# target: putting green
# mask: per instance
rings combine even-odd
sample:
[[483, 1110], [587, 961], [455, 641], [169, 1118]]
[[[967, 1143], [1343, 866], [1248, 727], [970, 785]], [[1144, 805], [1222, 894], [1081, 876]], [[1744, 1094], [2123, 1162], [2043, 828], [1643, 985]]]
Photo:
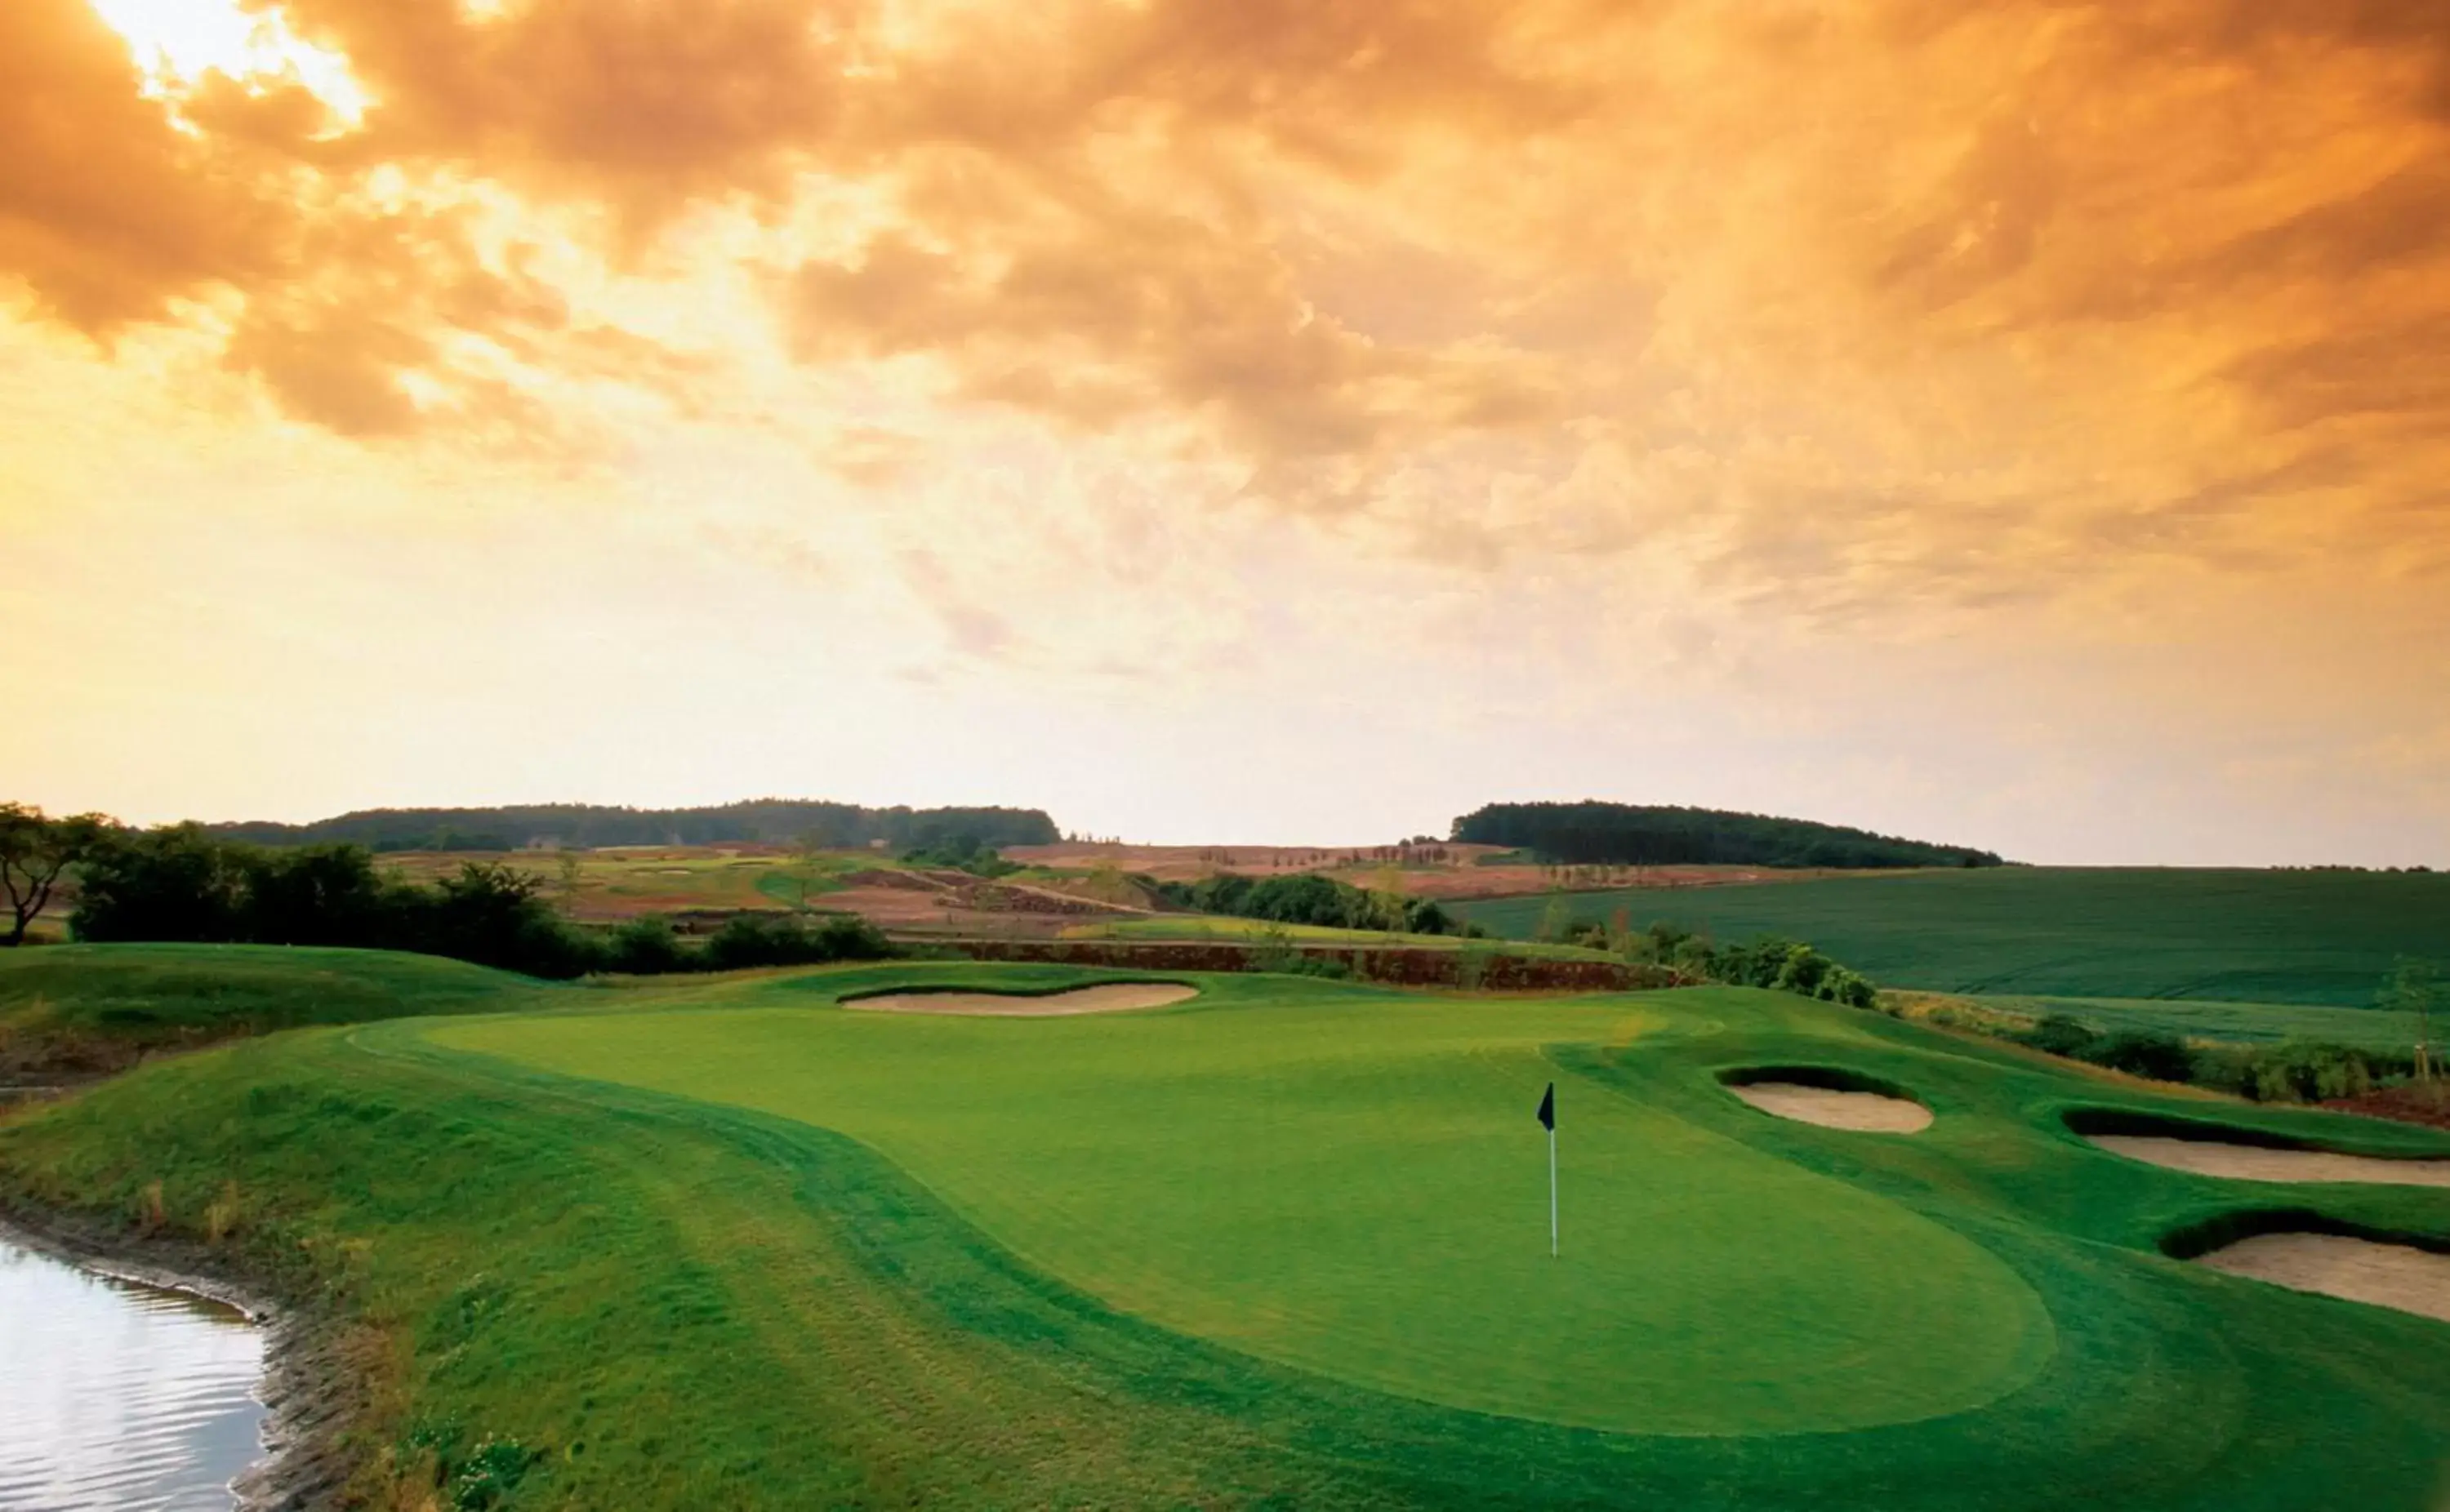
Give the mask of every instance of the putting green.
[[[1471, 1000], [1278, 984], [1224, 987], [1180, 1009], [1149, 1014], [1021, 1020], [861, 1014], [803, 1005], [470, 1019], [424, 1028], [430, 1041], [559, 1072], [765, 1111], [845, 1133], [879, 1150], [1028, 1262], [1133, 1315], [1351, 1383], [1459, 1407], [1582, 1426], [1685, 1436], [1833, 1430], [1921, 1420], [1982, 1405], [2030, 1381], [2051, 1356], [2055, 1334], [2039, 1298], [2006, 1263], [1955, 1231], [1893, 1202], [1556, 1069], [1543, 1046], [1669, 1044], [1712, 1014], [1741, 1020], [1760, 1013], [1747, 994], [1679, 994], [1671, 1016], [1656, 999]], [[1564, 1255], [1547, 1255], [1546, 1145], [1530, 1113], [1548, 1079], [1560, 1081]]]

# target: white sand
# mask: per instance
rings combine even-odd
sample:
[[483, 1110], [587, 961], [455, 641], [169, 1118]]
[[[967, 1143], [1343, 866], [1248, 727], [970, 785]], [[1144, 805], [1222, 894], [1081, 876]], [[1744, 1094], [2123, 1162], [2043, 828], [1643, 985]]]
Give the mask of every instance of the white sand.
[[1919, 1103], [1865, 1092], [1841, 1091], [1787, 1082], [1768, 1081], [1728, 1086], [1727, 1090], [1744, 1102], [1774, 1115], [1838, 1129], [1860, 1132], [1913, 1133], [1928, 1128], [1934, 1119], [1931, 1111]]
[[2336, 1235], [2292, 1232], [2253, 1236], [2202, 1256], [2196, 1262], [2215, 1270], [2291, 1288], [2450, 1321], [2450, 1257], [2403, 1246]]
[[2174, 1170], [2225, 1178], [2276, 1182], [2340, 1182], [2450, 1186], [2450, 1159], [2389, 1159], [2310, 1151], [2278, 1150], [2202, 1140], [2152, 1136], [2101, 1135], [2089, 1137], [2098, 1147], [2128, 1157]]
[[1139, 1010], [1174, 1004], [1196, 996], [1197, 988], [1170, 983], [1120, 983], [1090, 986], [1050, 995], [1033, 996], [967, 992], [903, 993], [859, 998], [842, 1004], [850, 1009], [911, 1013], [1004, 1017], [1051, 1017]]

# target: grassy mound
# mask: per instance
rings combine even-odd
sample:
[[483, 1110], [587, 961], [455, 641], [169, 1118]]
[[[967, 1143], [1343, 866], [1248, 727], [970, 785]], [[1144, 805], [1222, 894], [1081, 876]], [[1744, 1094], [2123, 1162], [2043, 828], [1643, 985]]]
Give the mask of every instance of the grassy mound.
[[[504, 1506], [1108, 1505], [1876, 1507], [2428, 1507], [2450, 1446], [2450, 1333], [2435, 1324], [2191, 1269], [2162, 1252], [2164, 1238], [2257, 1206], [2226, 1184], [2117, 1159], [2067, 1131], [2070, 1107], [2202, 1116], [2377, 1154], [2444, 1153], [2450, 1140], [2422, 1131], [2129, 1091], [2012, 1052], [1784, 995], [1719, 989], [1566, 1000], [1451, 1000], [1291, 979], [1211, 978], [1197, 1004], [1143, 1018], [942, 1019], [839, 1012], [839, 995], [898, 984], [1047, 989], [1095, 973], [940, 964], [834, 969], [547, 998], [577, 1010], [311, 1030], [168, 1061], [0, 1124], [0, 1200], [219, 1233], [235, 1257], [334, 1300], [385, 1341], [364, 1490], [379, 1504], [451, 1503], [455, 1478], [516, 1466]], [[1719, 1089], [1726, 1071], [1817, 1066], [1910, 1088], [1943, 1117], [1916, 1140], [1879, 1141], [1755, 1115]], [[2438, 1192], [2322, 1189], [2301, 1210], [2362, 1231], [2442, 1235]], [[1553, 1077], [1562, 1108], [1566, 1254], [1546, 1259], [1544, 1149], [1529, 1111]]]
[[449, 959], [390, 952], [240, 945], [114, 944], [52, 946], [0, 953], [0, 1081], [117, 1070], [150, 1053], [301, 1026], [516, 1006], [524, 993], [551, 991], [531, 979]]

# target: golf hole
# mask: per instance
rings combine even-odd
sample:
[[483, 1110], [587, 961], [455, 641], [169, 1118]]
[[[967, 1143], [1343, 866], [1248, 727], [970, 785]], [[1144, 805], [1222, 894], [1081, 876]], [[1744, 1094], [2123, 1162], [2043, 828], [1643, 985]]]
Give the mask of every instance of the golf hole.
[[1125, 982], [1099, 984], [1052, 993], [1032, 995], [958, 990], [908, 990], [842, 999], [842, 1006], [856, 1010], [982, 1017], [1060, 1017], [1140, 1010], [1171, 1005], [1197, 996], [1197, 988], [1171, 982]]
[[2069, 1128], [2096, 1147], [2115, 1154], [2175, 1171], [2227, 1179], [2290, 1183], [2328, 1182], [2450, 1187], [2450, 1159], [2382, 1157], [2337, 1153], [2277, 1134], [2101, 1110], [2076, 1110], [2066, 1115]]
[[2450, 1322], [2450, 1254], [2390, 1235], [2360, 1231], [2307, 1212], [2232, 1214], [2171, 1236], [2163, 1246], [2167, 1253], [2224, 1273]]
[[1722, 1073], [1720, 1079], [1729, 1093], [1758, 1110], [1776, 1116], [1845, 1131], [1902, 1134], [1917, 1133], [1932, 1125], [1932, 1111], [1893, 1085], [1859, 1074], [1825, 1067], [1760, 1067]]

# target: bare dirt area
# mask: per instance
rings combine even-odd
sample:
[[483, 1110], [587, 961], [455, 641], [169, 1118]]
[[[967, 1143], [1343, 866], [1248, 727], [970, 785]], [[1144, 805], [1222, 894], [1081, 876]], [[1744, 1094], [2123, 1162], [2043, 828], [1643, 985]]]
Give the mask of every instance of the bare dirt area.
[[2450, 1321], [2450, 1257], [2409, 1247], [2332, 1234], [2291, 1232], [2253, 1236], [2198, 1257], [2196, 1262], [2214, 1270], [2286, 1287]]
[[855, 1010], [1015, 1018], [1059, 1017], [1151, 1009], [1184, 1001], [1197, 995], [1196, 988], [1174, 983], [1113, 983], [1040, 996], [966, 992], [922, 992], [899, 993], [847, 1000], [842, 1006]]
[[1020, 864], [1072, 870], [1114, 869], [1166, 881], [1190, 882], [1223, 871], [1260, 876], [1314, 871], [1372, 871], [1391, 863], [1408, 874], [1471, 870], [1481, 857], [1504, 853], [1505, 846], [1436, 843], [1432, 845], [1151, 845], [1074, 842], [1045, 845], [1002, 847], [1001, 856]]
[[2413, 1083], [2373, 1092], [2361, 1097], [2324, 1102], [2324, 1107], [2358, 1115], [2415, 1123], [2436, 1128], [2450, 1129], [2450, 1087], [2438, 1080], [2430, 1083]]
[[2450, 1187], [2450, 1159], [2391, 1159], [2303, 1150], [2269, 1149], [2210, 1141], [2149, 1135], [2089, 1135], [2090, 1143], [2120, 1155], [2174, 1170], [2222, 1178], [2274, 1182], [2332, 1182]]
[[1868, 1092], [1843, 1091], [1787, 1082], [1766, 1081], [1728, 1086], [1727, 1091], [1749, 1105], [1777, 1116], [1851, 1132], [1918, 1133], [1933, 1123], [1932, 1111], [1918, 1103]]

